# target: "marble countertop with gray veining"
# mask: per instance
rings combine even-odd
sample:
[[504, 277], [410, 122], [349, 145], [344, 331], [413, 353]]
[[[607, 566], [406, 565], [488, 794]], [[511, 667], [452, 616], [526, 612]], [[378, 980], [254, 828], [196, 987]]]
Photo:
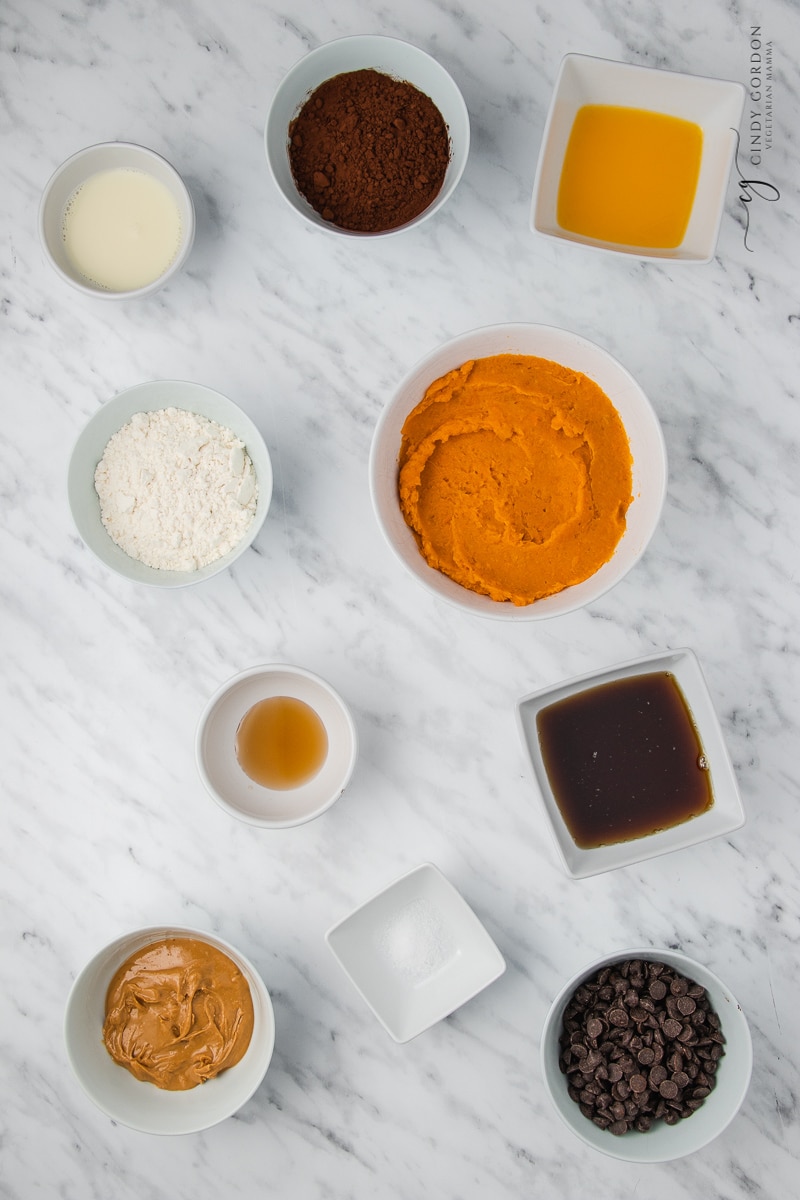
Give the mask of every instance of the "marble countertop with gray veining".
[[[795, 1193], [798, 1156], [799, 914], [800, 433], [797, 160], [800, 105], [800, 11], [794, 1], [656, 0], [412, 1], [394, 8], [366, 0], [137, 0], [7, 0], [0, 10], [2, 479], [2, 972], [0, 1196], [42, 1198], [290, 1197], [294, 1200], [564, 1197], [766, 1200]], [[562, 618], [513, 625], [467, 616], [435, 599], [405, 574], [384, 543], [371, 511], [366, 469], [373, 426], [399, 380], [437, 344], [474, 327], [514, 320], [563, 326], [599, 343], [620, 359], [648, 394], [665, 431], [671, 473], [661, 524], [643, 559], [623, 582], [588, 608]], [[536, 804], [515, 726], [514, 701], [540, 686], [647, 653], [690, 645], [703, 665], [738, 779], [748, 823], [732, 836], [579, 883], [565, 877]], [[678, 947], [726, 979], [748, 1016], [755, 1046], [752, 1085], [736, 1121], [704, 1151], [670, 1164], [635, 1168], [589, 1150], [562, 1125], [545, 1094], [537, 1054], [550, 1000], [572, 972], [601, 954], [637, 944]], [[742, 81], [749, 91], [716, 254], [707, 266], [644, 263], [538, 237], [529, 230], [529, 194], [558, 62], [569, 51]], [[161, 1140], [112, 1123], [81, 1091], [66, 1061], [61, 1023], [72, 980], [97, 950], [127, 930], [169, 922], [217, 932], [255, 962], [273, 997], [278, 1031], [274, 1058], [261, 1087], [236, 1116], [199, 1135]], [[273, 506], [254, 545], [230, 570], [196, 587], [167, 592], [137, 587], [107, 571], [82, 544], [71, 522], [64, 485], [71, 446], [90, 415], [119, 390], [158, 377], [193, 379], [231, 396], [263, 431], [276, 470]], [[382, 241], [343, 239], [305, 227], [279, 195], [264, 163], [263, 128], [271, 96], [288, 68], [317, 44], [351, 33], [383, 33], [412, 41], [439, 59], [463, 90], [473, 138], [465, 176], [443, 210], [419, 228]], [[356, 774], [339, 802], [313, 824], [271, 833], [232, 820], [205, 794], [194, 763], [194, 731], [207, 699], [228, 676], [259, 662], [295, 662], [329, 679], [352, 707], [361, 740]], [[37, 239], [38, 198], [57, 164], [87, 144], [116, 139], [141, 142], [168, 157], [188, 181], [199, 217], [195, 248], [182, 275], [146, 302], [90, 301], [61, 282], [45, 261]], [[478, 913], [509, 964], [503, 978], [414, 1042], [395, 1046], [348, 983], [323, 941], [326, 928], [395, 877], [426, 860], [437, 864]]]

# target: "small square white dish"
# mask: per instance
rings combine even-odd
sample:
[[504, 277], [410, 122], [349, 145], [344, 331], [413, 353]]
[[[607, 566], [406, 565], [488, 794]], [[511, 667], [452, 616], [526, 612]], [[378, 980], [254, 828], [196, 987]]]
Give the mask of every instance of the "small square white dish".
[[399, 1043], [406, 1043], [458, 1009], [504, 973], [506, 964], [495, 943], [458, 891], [433, 864], [423, 864], [399, 878], [329, 930], [325, 936], [329, 948], [352, 983], [392, 1038]]
[[[531, 210], [531, 228], [537, 233], [647, 260], [706, 263], [712, 259], [717, 243], [746, 91], [739, 82], [691, 75], [571, 53], [562, 58], [547, 118], [536, 169]], [[702, 129], [703, 144], [699, 178], [686, 232], [681, 243], [675, 248], [644, 248], [591, 238], [565, 229], [558, 223], [558, 196], [565, 154], [577, 112], [585, 105], [610, 105], [656, 112], [694, 122]]]
[[[516, 716], [524, 750], [532, 770], [534, 786], [563, 866], [571, 878], [584, 878], [650, 859], [675, 850], [684, 849], [739, 829], [746, 821], [736, 779], [709, 691], [697, 658], [691, 649], [678, 649], [641, 658], [603, 670], [589, 673], [529, 694], [516, 703]], [[677, 683], [691, 714], [708, 766], [714, 803], [707, 811], [680, 824], [633, 840], [584, 850], [576, 844], [558, 806], [543, 758], [536, 717], [545, 708], [569, 697], [620, 679], [659, 672], [671, 674]]]

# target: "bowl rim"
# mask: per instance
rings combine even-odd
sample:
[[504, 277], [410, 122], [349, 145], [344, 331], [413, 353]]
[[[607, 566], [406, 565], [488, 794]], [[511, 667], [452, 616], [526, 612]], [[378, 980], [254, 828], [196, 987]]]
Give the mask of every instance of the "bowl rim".
[[[270, 509], [274, 485], [274, 476], [270, 454], [264, 438], [252, 418], [230, 397], [204, 384], [178, 379], [153, 379], [132, 385], [104, 401], [86, 420], [73, 442], [67, 466], [66, 491], [73, 524], [84, 544], [104, 568], [132, 583], [160, 589], [182, 588], [203, 582], [228, 569], [255, 540], [260, 532]], [[138, 412], [150, 412], [168, 408], [176, 408], [203, 416], [191, 403], [191, 394], [199, 401], [205, 400], [226, 410], [247, 433], [246, 437], [233, 431], [245, 443], [256, 473], [259, 496], [253, 519], [239, 543], [225, 555], [195, 571], [176, 571], [149, 567], [125, 554], [100, 524], [116, 559], [120, 553], [119, 566], [99, 553], [90, 542], [85, 522], [77, 516], [80, 496], [85, 494], [85, 477], [79, 469], [78, 457], [85, 444], [93, 442], [97, 423], [121, 410], [125, 414], [109, 435], [104, 444]], [[259, 471], [250, 447], [257, 447], [262, 461]], [[126, 558], [137, 565], [134, 570], [125, 570]], [[217, 416], [205, 418], [232, 428]], [[175, 396], [168, 395], [174, 388], [179, 394]], [[102, 449], [95, 466], [102, 456]]]
[[[66, 1055], [74, 1076], [86, 1095], [100, 1111], [114, 1121], [139, 1132], [164, 1136], [179, 1136], [196, 1133], [214, 1126], [234, 1115], [250, 1100], [263, 1082], [274, 1054], [276, 1031], [274, 1008], [270, 994], [262, 977], [249, 958], [230, 942], [215, 933], [178, 924], [164, 923], [131, 930], [118, 936], [98, 949], [79, 971], [71, 986], [64, 1009], [62, 1033]], [[252, 1042], [241, 1062], [257, 1052], [261, 1061], [257, 1069], [258, 1078], [233, 1106], [227, 1105], [213, 1119], [190, 1122], [186, 1127], [174, 1128], [157, 1127], [156, 1122], [134, 1121], [120, 1115], [119, 1109], [96, 1089], [75, 1048], [72, 1029], [76, 1009], [82, 999], [82, 989], [87, 979], [102, 966], [104, 958], [109, 960], [100, 973], [106, 988], [114, 973], [129, 954], [168, 937], [186, 937], [206, 942], [230, 957], [246, 977], [250, 988], [255, 990], [254, 1003], [260, 1006], [264, 1020], [263, 1038], [259, 1047]], [[146, 1088], [156, 1086], [130, 1076], [136, 1083]], [[193, 1094], [196, 1088], [186, 1092], [170, 1093], [177, 1096]], [[115, 956], [119, 956], [119, 962], [114, 965]], [[238, 1063], [230, 1071], [237, 1071]]]
[[[659, 526], [667, 494], [668, 478], [668, 459], [665, 437], [655, 408], [642, 387], [620, 360], [600, 344], [582, 335], [562, 327], [539, 322], [505, 322], [472, 328], [439, 344], [419, 359], [401, 379], [380, 412], [373, 430], [368, 463], [369, 486], [373, 513], [385, 541], [397, 561], [435, 598], [445, 601], [466, 614], [507, 622], [524, 622], [564, 616], [593, 604], [623, 581], [645, 554]], [[478, 338], [491, 337], [506, 338], [510, 344], [505, 350], [495, 349], [491, 354], [516, 353], [539, 357], [533, 350], [521, 350], [511, 341], [516, 334], [525, 337], [541, 335], [563, 343], [564, 353], [568, 354], [570, 346], [596, 357], [614, 370], [636, 396], [658, 459], [657, 492], [650, 501], [653, 512], [651, 527], [629, 565], [618, 577], [609, 579], [607, 571], [624, 539], [620, 540], [612, 558], [588, 579], [524, 606], [516, 606], [471, 592], [431, 567], [417, 550], [417, 558], [406, 558], [391, 535], [384, 513], [388, 509], [381, 473], [389, 456], [389, 448], [384, 445], [387, 428], [396, 417], [401, 397], [416, 381], [420, 387], [419, 400], [428, 384], [454, 368], [447, 366], [431, 370], [441, 357], [457, 359], [456, 351], [465, 350]], [[464, 353], [460, 362], [488, 355]], [[570, 367], [591, 378], [591, 373], [583, 367]], [[394, 457], [396, 481], [396, 466], [400, 445], [398, 441]], [[646, 482], [652, 494], [653, 472]], [[598, 586], [597, 577], [602, 573], [606, 576]], [[560, 359], [561, 365], [571, 366], [568, 360]], [[591, 590], [591, 595], [586, 599], [581, 593]], [[608, 397], [616, 409], [615, 397]]]
[[[40, 197], [37, 221], [40, 244], [49, 264], [62, 280], [81, 293], [92, 298], [115, 301], [139, 299], [158, 291], [182, 270], [193, 248], [196, 232], [196, 213], [191, 193], [183, 178], [174, 165], [163, 155], [142, 144], [120, 140], [114, 140], [91, 144], [75, 152], [62, 162], [52, 173]], [[165, 271], [154, 280], [137, 288], [121, 291], [113, 291], [94, 286], [81, 280], [65, 271], [52, 255], [45, 230], [46, 214], [53, 192], [61, 177], [72, 165], [98, 151], [113, 151], [119, 149], [136, 153], [146, 159], [157, 160], [172, 178], [184, 198], [187, 213], [186, 228], [180, 249]]]
[[[292, 211], [310, 227], [339, 238], [362, 239], [388, 238], [415, 228], [439, 211], [456, 189], [462, 177], [468, 161], [471, 135], [469, 112], [461, 90], [453, 77], [438, 59], [414, 43], [392, 35], [378, 34], [350, 34], [323, 42], [303, 55], [288, 67], [272, 95], [264, 130], [264, 150], [270, 175], [279, 194]], [[453, 106], [458, 109], [462, 127], [458, 150], [459, 161], [455, 162], [455, 145], [451, 129], [447, 124], [450, 149], [450, 160], [442, 187], [426, 209], [411, 220], [392, 229], [372, 232], [344, 229], [322, 219], [295, 188], [295, 198], [289, 195], [278, 177], [270, 144], [282, 137], [284, 147], [286, 130], [277, 129], [277, 110], [284, 94], [292, 90], [294, 73], [301, 65], [324, 61], [336, 48], [345, 46], [355, 49], [381, 47], [409, 54], [427, 62], [440, 76], [443, 84], [451, 90]], [[313, 90], [313, 86], [296, 108], [297, 112]], [[317, 86], [334, 76], [322, 76]], [[417, 87], [412, 79], [405, 80]]]
[[[275, 662], [255, 665], [240, 671], [223, 682], [208, 699], [197, 724], [194, 741], [196, 766], [202, 783], [209, 795], [223, 811], [241, 821], [258, 828], [277, 830], [295, 828], [313, 821], [331, 808], [341, 796], [351, 780], [358, 760], [358, 731], [350, 708], [336, 688], [321, 676], [310, 670], [293, 664]], [[347, 765], [341, 781], [329, 797], [315, 808], [297, 817], [281, 820], [276, 820], [247, 813], [231, 802], [217, 790], [208, 773], [205, 761], [205, 733], [220, 704], [228, 694], [246, 680], [260, 676], [285, 674], [297, 676], [320, 688], [334, 701], [345, 721], [349, 744]]]
[[[612, 951], [596, 958], [573, 973], [557, 992], [548, 1009], [540, 1036], [540, 1068], [546, 1092], [553, 1108], [564, 1125], [590, 1148], [618, 1160], [643, 1164], [673, 1161], [699, 1151], [720, 1136], [738, 1114], [746, 1098], [752, 1073], [753, 1057], [752, 1037], [745, 1013], [731, 990], [713, 970], [679, 950], [650, 946]], [[648, 1134], [632, 1130], [619, 1139], [609, 1134], [608, 1145], [598, 1143], [600, 1130], [591, 1139], [588, 1135], [593, 1125], [567, 1095], [570, 1107], [560, 1105], [555, 1097], [555, 1080], [561, 1081], [565, 1078], [559, 1067], [557, 1050], [563, 1013], [570, 998], [582, 981], [605, 966], [633, 959], [664, 962], [709, 990], [709, 984], [729, 1006], [729, 1011], [720, 1012], [719, 1004], [711, 999], [727, 1037], [735, 1023], [738, 1078], [726, 1110], [726, 1117], [719, 1122], [716, 1131], [705, 1137], [691, 1137], [691, 1120], [684, 1120], [669, 1128], [676, 1139], [683, 1135], [683, 1147], [671, 1152], [658, 1151], [646, 1152]], [[644, 1142], [645, 1152], [634, 1156], [624, 1150], [626, 1141], [628, 1146]], [[706, 1102], [714, 1096], [723, 1099], [723, 1093], [715, 1088]], [[561, 1093], [566, 1096], [565, 1083]]]

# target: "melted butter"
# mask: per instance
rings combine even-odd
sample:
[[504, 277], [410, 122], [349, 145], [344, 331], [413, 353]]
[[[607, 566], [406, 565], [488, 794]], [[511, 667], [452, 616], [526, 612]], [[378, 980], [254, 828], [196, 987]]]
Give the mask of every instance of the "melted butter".
[[150, 944], [131, 955], [113, 977], [107, 992], [103, 1040], [110, 1055], [138, 1079], [168, 1091], [188, 1090], [211, 1079], [240, 1061], [248, 1049], [254, 1026], [254, 1010], [248, 982], [233, 961], [221, 951], [199, 939], [174, 937]]
[[622, 245], [665, 249], [676, 248], [682, 243], [690, 218], [699, 175], [703, 141], [702, 130], [696, 123], [662, 113], [610, 105], [586, 105], [577, 112], [565, 155], [558, 195], [557, 218], [562, 228], [587, 237]]

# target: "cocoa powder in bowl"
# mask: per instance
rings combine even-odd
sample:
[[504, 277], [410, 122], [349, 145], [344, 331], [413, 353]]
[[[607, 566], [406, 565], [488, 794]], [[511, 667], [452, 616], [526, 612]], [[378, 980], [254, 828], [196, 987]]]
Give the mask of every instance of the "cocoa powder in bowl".
[[326, 221], [343, 230], [379, 234], [406, 224], [426, 210], [441, 190], [450, 158], [450, 143], [446, 124], [433, 101], [415, 87], [371, 68], [339, 74], [315, 88], [289, 127], [289, 159], [294, 181], [301, 194]]

